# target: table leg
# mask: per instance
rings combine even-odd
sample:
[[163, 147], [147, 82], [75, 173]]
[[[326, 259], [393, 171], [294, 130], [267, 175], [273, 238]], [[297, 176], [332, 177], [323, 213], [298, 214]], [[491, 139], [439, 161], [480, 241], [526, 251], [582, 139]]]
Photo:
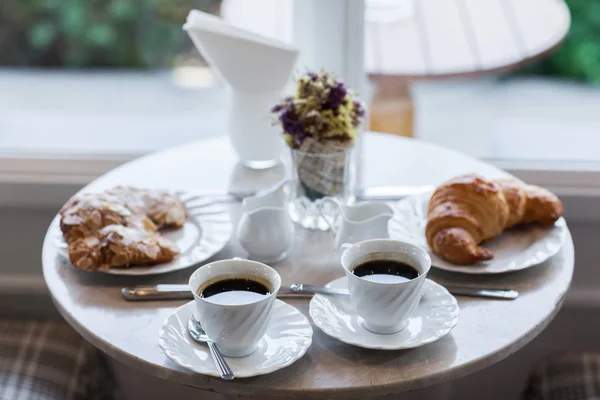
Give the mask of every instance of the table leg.
[[373, 80], [375, 88], [375, 93], [370, 108], [370, 124], [369, 129], [373, 131], [391, 133], [409, 137], [413, 137], [413, 105], [410, 97], [409, 86], [409, 81], [405, 79], [392, 77], [378, 77]]

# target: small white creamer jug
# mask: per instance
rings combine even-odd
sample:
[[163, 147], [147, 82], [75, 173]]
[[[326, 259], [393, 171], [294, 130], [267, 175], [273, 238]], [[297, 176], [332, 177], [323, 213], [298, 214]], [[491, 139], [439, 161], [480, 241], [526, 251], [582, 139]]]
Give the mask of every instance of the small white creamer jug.
[[242, 203], [243, 212], [237, 228], [237, 233], [240, 244], [248, 253], [250, 259], [267, 263], [279, 261], [286, 257], [293, 244], [294, 236], [294, 224], [287, 211], [287, 203], [289, 196], [289, 181], [284, 180], [274, 187], [265, 191], [261, 192], [254, 196], [245, 198]]
[[[384, 239], [389, 238], [388, 222], [393, 215], [393, 211], [387, 204], [371, 201], [363, 202], [353, 205], [347, 205], [332, 197], [326, 197], [318, 201], [318, 207], [333, 232], [336, 236], [335, 241], [335, 247], [339, 250], [344, 244], [352, 244], [371, 239]], [[337, 223], [329, 217], [330, 213], [323, 212], [324, 208], [333, 206], [339, 210], [339, 218], [337, 218]]]

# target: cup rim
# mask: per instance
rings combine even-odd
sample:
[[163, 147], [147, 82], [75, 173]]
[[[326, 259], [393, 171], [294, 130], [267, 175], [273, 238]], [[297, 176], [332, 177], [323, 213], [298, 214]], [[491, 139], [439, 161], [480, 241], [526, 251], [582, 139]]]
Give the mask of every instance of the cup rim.
[[[231, 259], [224, 259], [208, 263], [196, 269], [190, 276], [188, 283], [188, 287], [195, 299], [207, 304], [228, 307], [242, 307], [262, 302], [276, 296], [281, 286], [281, 277], [275, 269], [266, 264], [256, 261], [239, 258], [233, 258]], [[204, 298], [200, 297], [192, 287], [192, 280], [194, 277], [201, 269], [210, 265], [215, 265], [224, 264], [228, 262], [240, 262], [249, 263], [263, 267], [273, 272], [277, 278], [277, 282], [274, 283], [274, 287], [270, 294], [251, 302], [241, 304], [229, 305], [225, 305], [211, 302]]]
[[[355, 279], [368, 284], [388, 286], [398, 285], [397, 286], [405, 285], [423, 278], [427, 275], [431, 268], [432, 261], [428, 252], [421, 247], [413, 243], [406, 241], [391, 239], [371, 239], [355, 243], [345, 249], [340, 258], [342, 267], [349, 279]], [[399, 243], [417, 249], [417, 251], [421, 252], [423, 257], [427, 263], [427, 267], [417, 277], [404, 282], [375, 282], [367, 280], [353, 274], [349, 267], [351, 265], [345, 265], [344, 258], [349, 250], [358, 245], [363, 244], [371, 243], [376, 242]]]

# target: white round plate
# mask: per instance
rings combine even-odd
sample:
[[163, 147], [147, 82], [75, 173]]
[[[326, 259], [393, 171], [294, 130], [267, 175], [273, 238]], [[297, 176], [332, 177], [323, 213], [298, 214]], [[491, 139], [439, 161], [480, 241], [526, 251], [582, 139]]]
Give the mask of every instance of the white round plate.
[[432, 258], [432, 266], [444, 270], [468, 274], [494, 274], [520, 270], [536, 265], [543, 262], [558, 253], [565, 241], [567, 228], [564, 218], [560, 218], [554, 226], [545, 228], [534, 224], [528, 226], [511, 228], [483, 245], [494, 253], [494, 258], [490, 260], [476, 264], [464, 266], [458, 266], [444, 260], [435, 254], [429, 247], [426, 240], [425, 231], [427, 220], [427, 207], [432, 193], [428, 193], [409, 197], [398, 202], [394, 206], [394, 217], [390, 220], [389, 227], [390, 238], [407, 241], [418, 245], [427, 250]]
[[[243, 378], [267, 374], [289, 366], [303, 356], [311, 345], [313, 332], [308, 319], [294, 307], [280, 300], [276, 300], [271, 318], [265, 336], [261, 339], [255, 352], [246, 357], [226, 358], [236, 378]], [[194, 372], [215, 377], [219, 377], [207, 346], [193, 341], [189, 335], [187, 328], [188, 320], [196, 308], [193, 300], [179, 308], [167, 318], [159, 331], [159, 345], [165, 355], [175, 363]]]
[[[409, 349], [425, 345], [436, 341], [449, 333], [458, 322], [459, 308], [456, 299], [443, 287], [432, 281], [427, 279], [423, 287], [422, 298], [417, 308], [409, 319], [407, 327], [401, 331], [393, 334], [376, 334], [365, 329], [359, 322], [359, 318], [351, 304], [348, 297], [315, 295], [310, 302], [310, 315], [314, 323], [326, 334], [348, 344], [370, 349], [391, 350]], [[329, 283], [327, 287], [347, 289], [347, 278], [343, 277]]]
[[[176, 243], [180, 251], [180, 255], [170, 262], [151, 266], [144, 266], [124, 268], [114, 268], [98, 271], [109, 274], [118, 275], [149, 275], [166, 273], [183, 269], [196, 265], [208, 259], [224, 248], [232, 234], [232, 224], [228, 210], [224, 205], [209, 198], [195, 195], [190, 193], [184, 193], [180, 196], [185, 205], [188, 212], [188, 217], [182, 229], [164, 231], [160, 234]], [[55, 231], [55, 244], [59, 253], [68, 260], [68, 248], [62, 236], [59, 224], [61, 217], [57, 217], [52, 226]]]

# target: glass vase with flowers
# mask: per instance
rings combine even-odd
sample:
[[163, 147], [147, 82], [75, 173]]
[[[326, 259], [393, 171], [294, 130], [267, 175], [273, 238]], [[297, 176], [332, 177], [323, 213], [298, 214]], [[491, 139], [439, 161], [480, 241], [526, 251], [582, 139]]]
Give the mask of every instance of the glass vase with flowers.
[[299, 77], [294, 95], [284, 99], [271, 109], [282, 129], [284, 139], [291, 151], [292, 167], [293, 194], [290, 206], [290, 213], [293, 220], [305, 228], [327, 230], [329, 226], [322, 214], [332, 213], [334, 210], [319, 210], [315, 201], [327, 196], [335, 197], [346, 203], [352, 195], [355, 177], [355, 169], [352, 151], [365, 114], [364, 106], [353, 91], [348, 88], [332, 74], [322, 71], [320, 72], [309, 72]]

